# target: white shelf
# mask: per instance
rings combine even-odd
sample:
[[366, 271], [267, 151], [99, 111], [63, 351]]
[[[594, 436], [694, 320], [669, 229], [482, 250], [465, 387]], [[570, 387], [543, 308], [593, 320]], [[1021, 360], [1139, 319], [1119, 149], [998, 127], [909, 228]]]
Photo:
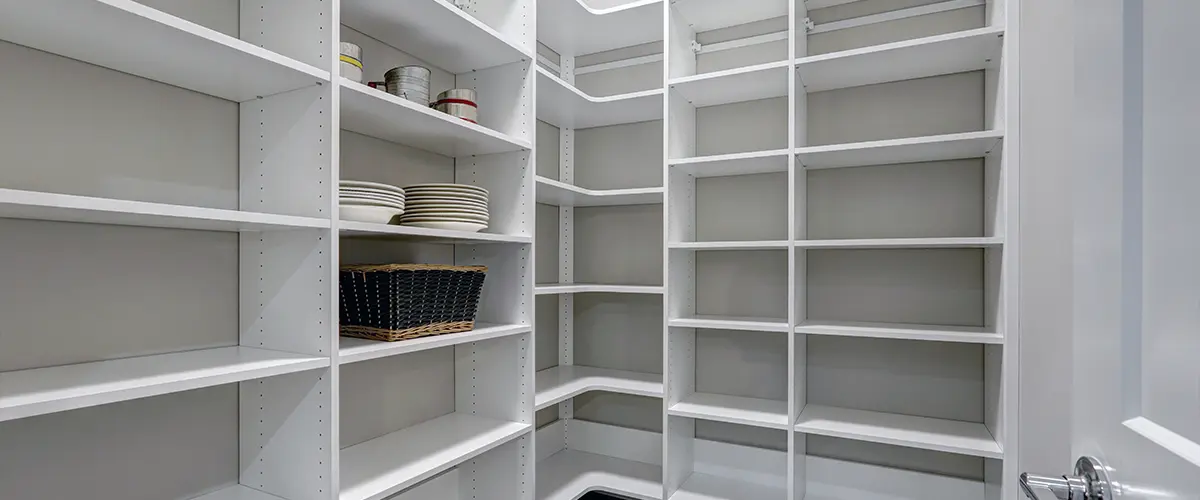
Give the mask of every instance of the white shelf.
[[524, 244], [532, 242], [532, 237], [523, 235], [509, 235], [481, 232], [469, 232], [423, 228], [408, 226], [343, 220], [339, 223], [341, 235], [345, 237], [377, 238], [406, 241], [432, 243], [455, 244], [478, 244], [509, 243]]
[[538, 118], [560, 128], [578, 129], [641, 122], [662, 119], [663, 113], [662, 99], [664, 93], [662, 89], [656, 89], [602, 97], [593, 97], [583, 92], [540, 66], [536, 68], [538, 77]]
[[194, 498], [193, 500], [283, 500], [279, 497], [272, 495], [241, 485], [235, 485], [218, 491]]
[[674, 500], [783, 500], [787, 498], [787, 489], [785, 484], [771, 486], [700, 473], [693, 473], [689, 477], [669, 499]]
[[341, 89], [341, 127], [346, 130], [451, 157], [455, 157], [527, 150], [533, 146], [527, 141], [515, 138], [477, 124], [466, 121], [399, 97], [344, 78], [339, 78]]
[[151, 8], [131, 0], [0, 0], [0, 39], [107, 68], [233, 101], [240, 102], [328, 82], [329, 73], [232, 37]]
[[779, 429], [789, 429], [787, 402], [783, 401], [703, 393], [692, 393], [668, 409], [670, 415], [759, 427]]
[[328, 219], [269, 214], [189, 206], [8, 189], [0, 188], [0, 218], [9, 218], [84, 223], [221, 231], [259, 231], [301, 229], [327, 229], [332, 225]]
[[565, 56], [578, 56], [663, 40], [663, 5], [661, 0], [638, 0], [621, 5], [602, 9], [594, 9], [587, 6], [584, 0], [542, 0], [537, 3], [537, 27], [538, 41]]
[[451, 334], [440, 335], [395, 342], [385, 342], [349, 337], [339, 337], [339, 355], [340, 365], [434, 349], [456, 345], [528, 333], [533, 329], [528, 325], [496, 325], [477, 322], [474, 330]]
[[960, 326], [885, 323], [831, 321], [810, 321], [797, 326], [794, 332], [803, 334], [816, 335], [877, 338], [969, 343], [992, 344], [1002, 344], [1005, 338], [991, 328]]
[[984, 424], [824, 406], [809, 404], [801, 413], [795, 426], [796, 431], [812, 434], [976, 456], [987, 458], [1003, 458], [1002, 450]]
[[965, 237], [959, 238], [952, 237], [948, 238], [902, 238], [880, 239], [808, 240], [797, 240], [795, 244], [797, 248], [808, 249], [828, 249], [832, 248], [855, 249], [889, 249], [912, 248], [983, 248], [998, 247], [1003, 245], [1003, 239], [995, 237]]
[[660, 466], [579, 451], [564, 449], [537, 463], [536, 486], [536, 499], [541, 500], [577, 500], [584, 492], [596, 490], [630, 497], [640, 500], [660, 500], [662, 493], [662, 470]]
[[508, 38], [446, 0], [345, 0], [341, 2], [342, 23], [444, 70], [457, 74], [499, 66], [523, 60], [532, 60], [532, 50], [518, 40]]
[[34, 416], [261, 378], [327, 367], [330, 359], [247, 347], [224, 347], [24, 370], [0, 373], [0, 422]]
[[840, 5], [857, 2], [863, 0], [804, 0], [805, 5], [809, 11]]
[[340, 500], [379, 500], [394, 494], [527, 433], [531, 428], [530, 424], [500, 421], [461, 413], [453, 413], [341, 450], [341, 483]]
[[663, 394], [662, 375], [579, 366], [556, 366], [536, 373], [536, 390], [535, 407], [539, 410], [587, 392], [600, 391], [661, 398]]
[[728, 0], [678, 0], [671, 3], [673, 7], [687, 21], [690, 28], [698, 33], [764, 20], [780, 17], [787, 17], [789, 13], [789, 5], [788, 0], [740, 0], [733, 9], [729, 8]]
[[637, 294], [664, 294], [664, 287], [660, 286], [628, 285], [600, 284], [556, 283], [554, 284], [539, 284], [535, 286], [535, 295], [544, 295], [586, 293], [614, 293]]
[[788, 241], [784, 240], [769, 240], [765, 241], [722, 241], [700, 242], [672, 242], [668, 244], [668, 248], [672, 249], [689, 250], [712, 250], [716, 251], [753, 250], [765, 250], [786, 249], [789, 245]]
[[786, 318], [747, 317], [704, 315], [697, 315], [692, 317], [669, 319], [668, 326], [675, 327], [750, 331], [771, 332], [788, 332], [788, 322]]
[[981, 158], [999, 150], [1004, 133], [997, 131], [982, 131], [934, 136], [797, 148], [798, 165], [808, 169], [820, 169], [925, 162], [973, 158]]
[[999, 67], [1004, 30], [995, 26], [971, 30], [796, 59], [799, 81], [809, 93], [842, 88], [905, 80]]
[[785, 172], [789, 169], [787, 156], [792, 153], [785, 149], [780, 150], [761, 151], [686, 158], [668, 160], [669, 165], [680, 171], [690, 174], [696, 177], [712, 177], [780, 172]]
[[792, 66], [788, 60], [672, 79], [668, 80], [668, 86], [696, 107], [705, 107], [731, 103], [757, 100], [788, 95], [788, 69]]
[[589, 190], [544, 177], [536, 176], [536, 192], [537, 202], [564, 207], [610, 206], [625, 205], [658, 204], [662, 203], [664, 187], [597, 190]]

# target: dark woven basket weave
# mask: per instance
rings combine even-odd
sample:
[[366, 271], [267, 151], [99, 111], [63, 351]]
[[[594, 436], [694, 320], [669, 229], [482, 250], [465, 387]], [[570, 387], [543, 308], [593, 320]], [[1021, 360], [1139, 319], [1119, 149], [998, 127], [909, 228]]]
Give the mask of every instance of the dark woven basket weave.
[[486, 266], [464, 266], [408, 264], [342, 266], [340, 270], [340, 335], [383, 341], [396, 341], [472, 330], [478, 303], [487, 270]]

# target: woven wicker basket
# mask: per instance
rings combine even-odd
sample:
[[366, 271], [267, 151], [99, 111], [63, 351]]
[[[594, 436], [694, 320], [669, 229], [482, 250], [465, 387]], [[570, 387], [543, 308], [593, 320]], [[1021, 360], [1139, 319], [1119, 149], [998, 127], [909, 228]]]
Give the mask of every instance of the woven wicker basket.
[[340, 270], [340, 335], [389, 342], [472, 330], [478, 303], [487, 270], [486, 266], [464, 266], [408, 264], [342, 266]]

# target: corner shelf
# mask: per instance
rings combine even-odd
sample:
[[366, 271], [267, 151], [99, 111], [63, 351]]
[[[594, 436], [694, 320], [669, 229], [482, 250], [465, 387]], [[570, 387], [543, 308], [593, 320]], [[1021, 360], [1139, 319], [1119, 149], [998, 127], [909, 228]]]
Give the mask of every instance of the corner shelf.
[[778, 61], [776, 62], [671, 79], [668, 80], [668, 87], [690, 102], [696, 107], [704, 107], [784, 96], [788, 96], [788, 76], [787, 71], [792, 65], [790, 61]]
[[662, 470], [661, 466], [568, 449], [564, 449], [537, 463], [536, 496], [537, 500], [576, 500], [587, 491], [601, 491], [634, 498], [638, 500], [660, 500], [662, 495]]
[[794, 429], [798, 432], [871, 442], [998, 459], [1003, 457], [1003, 452], [991, 434], [983, 424], [816, 405], [807, 405], [800, 414]]
[[284, 500], [279, 497], [265, 493], [255, 489], [240, 485], [230, 487], [192, 499], [193, 500]]
[[533, 49], [516, 40], [510, 39], [446, 0], [411, 0], [400, 2], [385, 0], [343, 0], [341, 7], [342, 23], [444, 70], [457, 74], [499, 66], [523, 60], [532, 60]]
[[563, 283], [556, 283], [554, 284], [539, 284], [535, 286], [535, 295], [573, 294], [578, 293], [612, 293], [635, 294], [664, 294], [664, 286], [631, 285], [595, 284]]
[[535, 409], [539, 410], [587, 392], [600, 391], [659, 398], [663, 395], [662, 375], [580, 366], [556, 366], [536, 373], [536, 388]]
[[788, 172], [788, 155], [793, 153], [785, 149], [774, 150], [695, 157], [668, 160], [668, 164], [678, 170], [697, 177], [712, 177], [780, 172]]
[[339, 337], [339, 361], [342, 365], [385, 357], [400, 355], [468, 343], [529, 333], [533, 328], [528, 325], [498, 325], [482, 323], [477, 323], [472, 331], [426, 337], [398, 342], [385, 342], [349, 337]]
[[466, 121], [399, 97], [344, 78], [339, 77], [342, 110], [341, 125], [343, 129], [369, 136], [451, 157], [509, 152], [532, 149], [532, 145], [527, 141], [515, 138], [477, 124]]
[[670, 319], [667, 325], [674, 327], [751, 331], [770, 332], [788, 332], [788, 322], [786, 318], [743, 317], [730, 316], [697, 315], [689, 317]]
[[808, 93], [950, 74], [998, 67], [1003, 43], [1004, 28], [987, 27], [977, 29], [801, 58], [796, 59], [798, 82]]
[[502, 243], [527, 244], [532, 242], [532, 237], [523, 235], [509, 235], [481, 232], [470, 232], [424, 228], [409, 226], [343, 220], [339, 222], [341, 236], [351, 238], [372, 238], [429, 243], [454, 244], [498, 244]]
[[661, 204], [665, 190], [661, 187], [601, 190], [591, 190], [575, 186], [555, 180], [539, 176], [536, 179], [537, 202], [564, 207], [613, 206], [624, 205]]
[[880, 239], [800, 240], [795, 241], [796, 248], [805, 249], [829, 249], [833, 248], [850, 249], [885, 249], [918, 248], [928, 249], [939, 248], [982, 248], [999, 247], [1003, 245], [1003, 239], [996, 237], [950, 237], [948, 238], [902, 238]]
[[537, 3], [537, 24], [538, 41], [562, 55], [575, 56], [600, 52], [663, 40], [663, 0], [637, 0], [623, 5], [601, 9], [593, 9], [580, 0], [544, 0]]
[[306, 229], [329, 229], [332, 223], [327, 219], [157, 203], [0, 188], [0, 218], [30, 219], [35, 220], [217, 231], [260, 231]]
[[798, 166], [808, 169], [820, 169], [923, 162], [985, 157], [1000, 148], [1003, 138], [1002, 131], [980, 131], [954, 134], [809, 147], [801, 147], [796, 150]]
[[346, 448], [341, 451], [341, 483], [340, 500], [379, 500], [406, 489], [529, 432], [532, 426], [528, 424], [495, 420], [462, 413], [451, 413], [441, 417]]
[[758, 427], [778, 429], [789, 429], [787, 402], [774, 400], [703, 393], [692, 393], [667, 409], [669, 415]]
[[328, 367], [330, 359], [248, 347], [221, 347], [214, 348], [32, 369], [0, 373], [0, 422], [130, 400]]
[[807, 321], [794, 328], [796, 333], [815, 335], [932, 341], [989, 344], [1003, 344], [1004, 336], [995, 332], [993, 328], [958, 326], [857, 322], [833, 321]]
[[536, 69], [538, 77], [538, 110], [540, 119], [560, 128], [572, 128], [577, 129], [642, 122], [662, 119], [663, 113], [662, 101], [664, 92], [661, 88], [602, 97], [590, 96], [538, 65]]
[[227, 35], [165, 13], [132, 0], [41, 0], [36, 2], [4, 2], [0, 8], [0, 39], [58, 55], [232, 101], [239, 102], [330, 82], [330, 73]]

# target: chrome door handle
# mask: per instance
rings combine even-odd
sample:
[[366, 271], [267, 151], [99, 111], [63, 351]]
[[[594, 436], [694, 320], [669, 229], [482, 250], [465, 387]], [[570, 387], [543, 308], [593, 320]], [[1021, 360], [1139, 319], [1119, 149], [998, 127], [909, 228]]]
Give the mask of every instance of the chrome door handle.
[[1079, 458], [1075, 466], [1075, 475], [1054, 477], [1034, 475], [1022, 472], [1019, 482], [1021, 489], [1030, 500], [1113, 500], [1112, 487], [1108, 475], [1107, 470], [1099, 460], [1093, 457], [1084, 456]]

